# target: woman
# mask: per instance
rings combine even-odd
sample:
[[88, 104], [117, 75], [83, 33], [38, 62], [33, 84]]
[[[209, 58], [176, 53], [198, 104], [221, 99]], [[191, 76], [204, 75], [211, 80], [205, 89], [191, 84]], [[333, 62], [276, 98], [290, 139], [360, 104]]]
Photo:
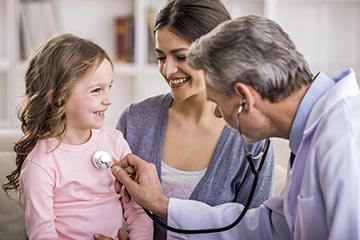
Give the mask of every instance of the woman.
[[[132, 104], [123, 111], [118, 122], [117, 127], [124, 135], [133, 153], [145, 160], [155, 164], [165, 193], [169, 197], [173, 197], [198, 200], [214, 206], [220, 204], [228, 202], [239, 202], [245, 204], [251, 188], [253, 177], [246, 159], [245, 142], [240, 139], [238, 132], [228, 127], [223, 119], [214, 116], [215, 105], [206, 99], [205, 80], [202, 71], [196, 71], [188, 66], [186, 58], [191, 43], [201, 36], [209, 32], [219, 24], [230, 19], [230, 15], [220, 0], [174, 0], [168, 2], [157, 16], [154, 29], [159, 70], [161, 74], [170, 87], [170, 93], [149, 98], [141, 102]], [[271, 148], [261, 174], [258, 185], [251, 207], [256, 207], [271, 195], [273, 187], [274, 154]], [[155, 224], [154, 239], [166, 239], [166, 231], [159, 226]], [[260, 152], [263, 142], [255, 143], [253, 150], [254, 154]]]

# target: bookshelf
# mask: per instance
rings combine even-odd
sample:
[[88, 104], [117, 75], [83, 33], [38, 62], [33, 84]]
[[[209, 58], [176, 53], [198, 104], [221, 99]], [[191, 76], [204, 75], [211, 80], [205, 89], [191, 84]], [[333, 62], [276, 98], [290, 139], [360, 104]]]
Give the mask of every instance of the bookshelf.
[[[158, 72], [157, 65], [153, 61], [153, 47], [149, 38], [148, 9], [154, 9], [154, 14], [164, 4], [165, 0], [106, 0], [106, 4], [101, 0], [42, 0], [49, 1], [53, 6], [52, 16], [56, 19], [58, 26], [57, 32], [71, 32], [77, 35], [90, 38], [101, 45], [110, 55], [114, 60], [116, 56], [116, 49], [114, 31], [114, 18], [121, 16], [133, 16], [135, 38], [134, 43], [134, 58], [131, 63], [115, 62], [114, 70], [113, 103], [107, 113], [106, 125], [114, 126], [119, 113], [123, 107], [130, 103], [158, 93], [167, 92], [168, 88]], [[290, 35], [295, 42], [298, 48], [309, 62], [313, 72], [320, 70], [332, 75], [345, 68], [350, 67], [360, 74], [360, 9], [360, 0], [223, 0], [233, 17], [249, 14], [255, 14], [269, 17], [277, 21]], [[0, 0], [0, 64], [0, 128], [17, 128], [19, 124], [16, 115], [16, 107], [23, 95], [23, 73], [25, 69], [25, 63], [21, 56], [20, 42], [21, 6], [21, 0]]]

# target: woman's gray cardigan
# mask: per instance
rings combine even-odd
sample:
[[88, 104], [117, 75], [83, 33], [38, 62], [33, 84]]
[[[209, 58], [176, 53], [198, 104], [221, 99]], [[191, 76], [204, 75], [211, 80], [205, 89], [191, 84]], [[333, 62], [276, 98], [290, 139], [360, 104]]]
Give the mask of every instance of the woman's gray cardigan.
[[[226, 126], [223, 131], [212, 157], [211, 162], [205, 174], [196, 187], [191, 195], [190, 199], [201, 201], [212, 206], [230, 202], [237, 202], [245, 204], [249, 195], [252, 185], [254, 177], [247, 162], [244, 142], [237, 131], [227, 126]], [[134, 103], [128, 106], [122, 113], [116, 126], [124, 135], [133, 153], [145, 160], [155, 164], [161, 181], [161, 170], [162, 152], [165, 134], [168, 118], [168, 113], [172, 98], [170, 94], [164, 94], [158, 96], [152, 97], [138, 103]], [[274, 151], [272, 145], [268, 151], [268, 155], [259, 178], [255, 194], [250, 207], [257, 207], [272, 194], [274, 181], [273, 177], [274, 171]], [[253, 147], [253, 151], [256, 155], [261, 149], [263, 142], [257, 142]], [[259, 159], [254, 165], [258, 166]], [[159, 236], [153, 239], [159, 239]]]

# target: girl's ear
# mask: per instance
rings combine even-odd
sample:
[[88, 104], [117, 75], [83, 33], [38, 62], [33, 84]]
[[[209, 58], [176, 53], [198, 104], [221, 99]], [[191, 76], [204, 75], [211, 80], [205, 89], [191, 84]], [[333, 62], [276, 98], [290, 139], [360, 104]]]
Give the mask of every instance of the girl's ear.
[[53, 101], [54, 103], [53, 98], [53, 92], [55, 91], [51, 90], [47, 93], [47, 98], [50, 105], [53, 105]]

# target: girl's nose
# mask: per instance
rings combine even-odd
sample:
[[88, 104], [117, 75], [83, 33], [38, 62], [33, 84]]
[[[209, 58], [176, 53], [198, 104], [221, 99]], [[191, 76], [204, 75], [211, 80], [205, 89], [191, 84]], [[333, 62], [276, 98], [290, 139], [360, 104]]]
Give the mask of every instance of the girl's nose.
[[103, 99], [102, 102], [104, 105], [111, 105], [112, 103], [112, 99], [110, 91], [107, 91], [107, 93], [106, 91]]

